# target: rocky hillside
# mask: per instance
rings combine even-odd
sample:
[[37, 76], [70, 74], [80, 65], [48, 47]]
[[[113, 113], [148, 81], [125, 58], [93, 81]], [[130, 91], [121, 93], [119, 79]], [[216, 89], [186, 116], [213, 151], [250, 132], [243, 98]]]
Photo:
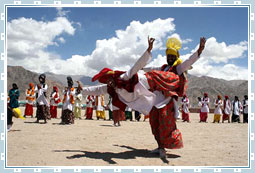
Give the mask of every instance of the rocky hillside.
[[[12, 66], [8, 66], [7, 71], [7, 86], [8, 90], [12, 88], [12, 83], [16, 83], [18, 85], [20, 92], [20, 96], [19, 100], [25, 100], [25, 92], [28, 87], [29, 87], [29, 83], [38, 84], [39, 84], [39, 79], [38, 81], [39, 74], [27, 70], [20, 66], [16, 66], [14, 67]], [[47, 78], [47, 75], [46, 78], [47, 83], [49, 90], [48, 88], [47, 96], [49, 96], [51, 91], [52, 91], [53, 86], [57, 86], [60, 90], [63, 90], [64, 89], [64, 85], [61, 83], [57, 81], [52, 80]]]
[[[224, 98], [224, 95], [228, 95], [232, 101], [235, 95], [239, 97], [240, 100], [243, 100], [243, 96], [247, 94], [248, 96], [248, 81], [242, 80], [236, 80], [228, 81], [221, 79], [214, 78], [205, 76], [199, 77], [188, 75], [188, 83], [187, 96], [189, 97], [190, 101], [192, 107], [197, 107], [197, 97], [202, 97], [204, 92], [207, 92], [211, 101], [210, 107], [214, 109], [213, 103], [219, 94]], [[11, 87], [11, 84], [15, 82], [19, 87], [21, 93], [20, 100], [25, 100], [25, 91], [27, 87], [28, 89], [28, 84], [31, 82], [35, 84], [39, 83], [38, 78], [39, 74], [29, 71], [19, 66], [8, 66], [8, 73], [7, 77], [8, 85], [8, 91]], [[62, 91], [67, 84], [66, 81], [66, 75], [58, 75], [51, 73], [46, 73], [46, 80], [49, 88], [48, 91], [49, 96], [53, 86], [56, 85]], [[86, 76], [77, 75], [72, 77], [74, 81], [79, 80], [85, 85], [95, 85], [99, 83], [92, 83], [91, 78]]]
[[243, 96], [248, 94], [248, 81], [244, 80], [236, 80], [228, 81], [221, 79], [214, 78], [205, 76], [199, 77], [198, 77], [190, 75], [188, 77], [188, 83], [187, 96], [189, 97], [191, 104], [192, 107], [196, 107], [197, 103], [197, 97], [202, 97], [204, 92], [207, 92], [209, 96], [211, 102], [210, 107], [213, 108], [213, 103], [214, 101], [217, 97], [217, 95], [221, 95], [223, 99], [225, 95], [228, 95], [232, 101], [234, 98], [234, 96], [238, 96], [239, 100], [243, 100]]

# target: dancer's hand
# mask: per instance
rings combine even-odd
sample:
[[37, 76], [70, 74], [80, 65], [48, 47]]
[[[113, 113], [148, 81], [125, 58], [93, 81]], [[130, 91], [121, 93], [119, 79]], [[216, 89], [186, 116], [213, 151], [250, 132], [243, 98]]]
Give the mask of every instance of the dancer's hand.
[[83, 87], [80, 81], [75, 81], [78, 83], [78, 87], [80, 90], [81, 91], [82, 91], [82, 87]]
[[200, 40], [200, 45], [198, 51], [197, 49], [198, 55], [199, 57], [200, 55], [204, 49], [206, 41], [206, 38], [205, 37], [201, 37]]
[[153, 42], [156, 40], [154, 38], [150, 38], [148, 35], [148, 47], [147, 51], [150, 53], [153, 47]]

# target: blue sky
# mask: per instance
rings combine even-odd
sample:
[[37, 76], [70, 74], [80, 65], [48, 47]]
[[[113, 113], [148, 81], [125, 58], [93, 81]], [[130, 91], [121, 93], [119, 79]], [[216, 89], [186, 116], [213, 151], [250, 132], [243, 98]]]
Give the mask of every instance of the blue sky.
[[[223, 67], [224, 65], [231, 64], [246, 70], [248, 66], [247, 50], [244, 50], [242, 42], [248, 41], [248, 8], [243, 8], [231, 7], [189, 8], [185, 7], [181, 8], [170, 8], [166, 7], [162, 8], [79, 8], [64, 8], [60, 9], [52, 8], [36, 8], [8, 8], [8, 22], [14, 27], [12, 21], [22, 18], [28, 19], [32, 18], [33, 21], [45, 23], [54, 21], [59, 17], [66, 18], [75, 30], [74, 33], [67, 31], [56, 34], [52, 41], [58, 44], [48, 44], [42, 48], [44, 53], [53, 54], [62, 60], [66, 60], [71, 58], [75, 55], [86, 57], [92, 55], [96, 48], [96, 42], [100, 40], [116, 38], [116, 30], [126, 31], [128, 26], [130, 26], [132, 21], [138, 21], [142, 24], [149, 22], [153, 23], [157, 19], [165, 20], [169, 18], [174, 18], [170, 26], [174, 25], [174, 29], [170, 31], [165, 31], [166, 35], [160, 35], [161, 43], [163, 48], [169, 35], [176, 34], [188, 42], [182, 45], [180, 52], [181, 55], [189, 55], [195, 48], [199, 42], [199, 37], [204, 36], [207, 38], [216, 38], [214, 42], [220, 45], [224, 43], [228, 47], [235, 49], [235, 46], [231, 47], [230, 45], [242, 45], [240, 56], [233, 58], [233, 55], [229, 55], [229, 59], [214, 63], [213, 61], [209, 62], [211, 66]], [[157, 48], [153, 52], [154, 59], [160, 59], [160, 55], [164, 56], [164, 49]], [[61, 36], [65, 42], [56, 42]], [[200, 74], [199, 70], [193, 74], [202, 75], [211, 75], [209, 74]], [[224, 51], [224, 45], [221, 51], [228, 52], [229, 50]], [[14, 59], [19, 57], [9, 57]], [[65, 12], [61, 14], [58, 12]], [[94, 69], [95, 71], [101, 69]], [[52, 72], [61, 73], [55, 71]], [[217, 54], [212, 56], [217, 56]]]

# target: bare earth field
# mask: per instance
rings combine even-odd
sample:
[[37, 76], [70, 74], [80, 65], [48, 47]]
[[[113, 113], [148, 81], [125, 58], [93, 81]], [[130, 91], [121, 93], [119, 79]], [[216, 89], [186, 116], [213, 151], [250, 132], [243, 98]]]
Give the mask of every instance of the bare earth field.
[[[184, 148], [176, 150], [167, 150], [167, 160], [162, 160], [156, 155], [149, 152], [157, 146], [151, 131], [148, 119], [143, 123], [143, 116], [139, 122], [134, 122], [127, 121], [121, 122], [121, 127], [112, 127], [112, 121], [96, 120], [94, 112], [94, 120], [84, 120], [83, 115], [81, 120], [75, 120], [75, 124], [71, 125], [59, 125], [61, 119], [55, 119], [49, 120], [47, 124], [43, 124], [43, 120], [39, 125], [33, 122], [37, 119], [28, 117], [24, 120], [13, 118], [14, 124], [11, 131], [7, 133], [7, 166], [248, 166], [248, 124], [238, 123], [230, 124], [225, 121], [225, 123], [216, 124], [212, 123], [213, 118], [213, 114], [209, 114], [208, 123], [198, 123], [199, 119], [199, 114], [190, 114], [191, 123], [184, 123], [180, 120], [177, 121], [177, 125], [183, 136]], [[60, 117], [61, 110], [59, 108], [58, 117]], [[106, 119], [109, 115], [106, 111]], [[21, 108], [23, 113], [25, 108]], [[84, 109], [81, 114], [84, 115]]]

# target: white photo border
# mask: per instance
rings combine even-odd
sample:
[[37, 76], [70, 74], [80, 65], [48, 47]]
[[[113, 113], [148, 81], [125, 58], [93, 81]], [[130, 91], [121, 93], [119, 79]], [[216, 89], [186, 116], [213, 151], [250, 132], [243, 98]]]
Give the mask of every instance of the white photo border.
[[[70, 172], [79, 173], [84, 172], [89, 173], [98, 172], [102, 173], [109, 172], [139, 172], [143, 173], [152, 172], [218, 172], [226, 173], [231, 172], [255, 172], [254, 149], [255, 149], [254, 136], [255, 130], [254, 113], [254, 70], [255, 66], [254, 59], [255, 48], [254, 33], [255, 24], [254, 19], [255, 0], [208, 0], [206, 3], [205, 0], [0, 0], [0, 32], [1, 36], [0, 43], [0, 55], [1, 53], [0, 68], [1, 77], [0, 84], [0, 91], [1, 95], [0, 106], [0, 115], [1, 113], [0, 128], [1, 137], [0, 144], [0, 173], [19, 172], [25, 173], [38, 172], [46, 173], [53, 172]], [[136, 167], [120, 166], [116, 167], [112, 166], [98, 166], [100, 167], [91, 166], [81, 167], [83, 166], [46, 167], [38, 166], [28, 167], [30, 166], [22, 167], [7, 167], [6, 146], [7, 137], [6, 124], [7, 111], [5, 105], [6, 105], [7, 97], [6, 93], [7, 89], [7, 43], [6, 27], [7, 17], [6, 8], [14, 6], [22, 7], [23, 6], [60, 7], [78, 7], [76, 6], [89, 7], [99, 6], [106, 7], [152, 7], [150, 6], [159, 7], [163, 7], [167, 6], [176, 7], [203, 7], [207, 6], [214, 7], [228, 6], [237, 7], [243, 6], [247, 7], [249, 12], [248, 23], [248, 65], [249, 76], [248, 79], [249, 105], [253, 105], [249, 107], [249, 139], [248, 137], [249, 147], [248, 166], [239, 167], [209, 167], [201, 166], [197, 167], [189, 166], [177, 166], [173, 167], [167, 166], [134, 166]]]

